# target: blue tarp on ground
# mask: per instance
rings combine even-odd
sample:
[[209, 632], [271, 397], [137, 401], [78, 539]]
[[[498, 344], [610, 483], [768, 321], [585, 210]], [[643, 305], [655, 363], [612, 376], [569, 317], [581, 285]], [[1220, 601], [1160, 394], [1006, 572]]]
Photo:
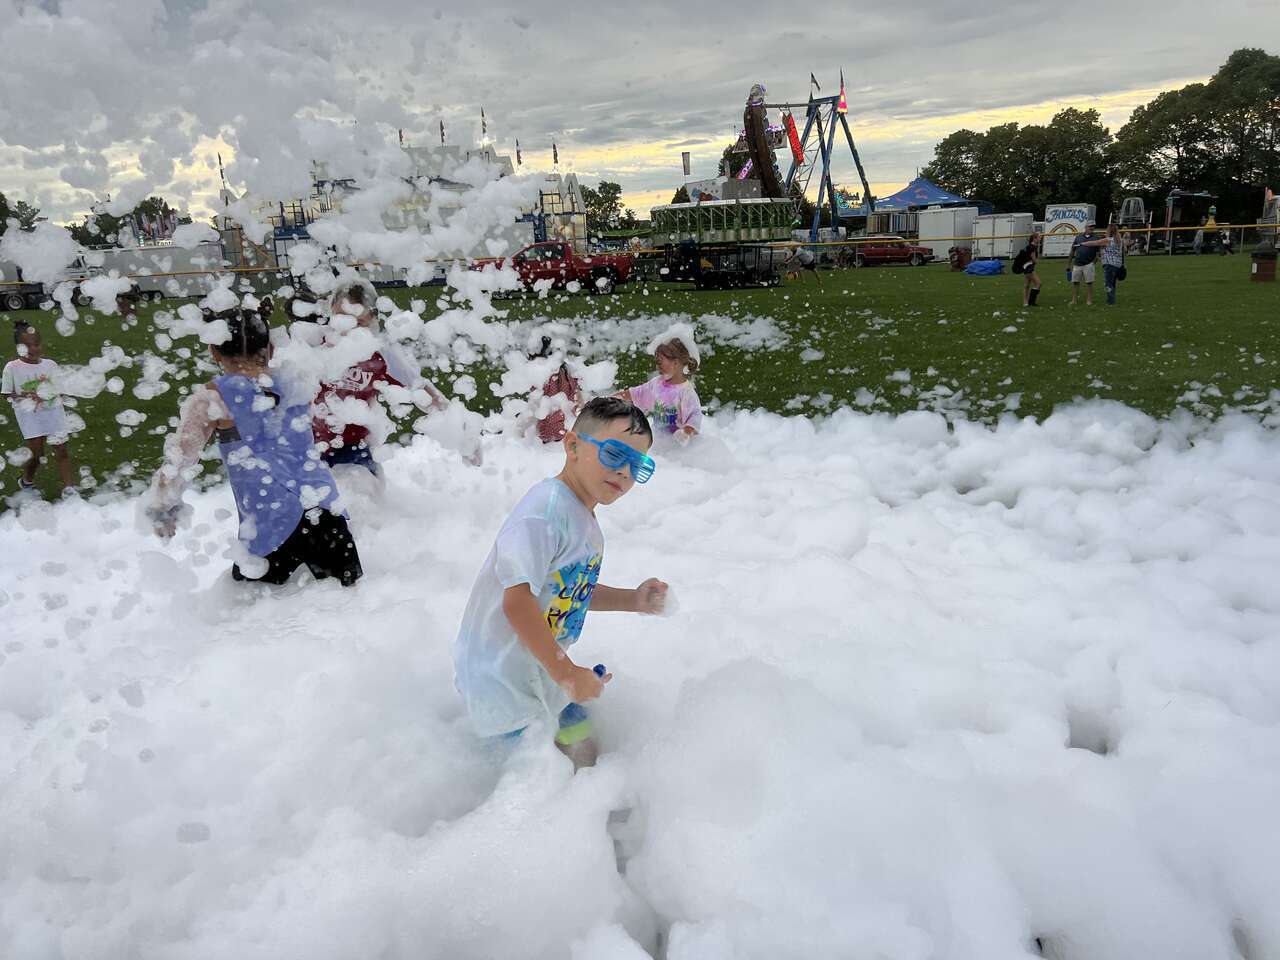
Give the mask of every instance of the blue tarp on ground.
[[965, 269], [966, 274], [978, 276], [991, 276], [1003, 273], [1004, 267], [1003, 261], [999, 260], [977, 260], [971, 262]]
[[[876, 200], [875, 212], [900, 212], [932, 206], [962, 206], [973, 205], [972, 201], [949, 192], [922, 177], [918, 177], [903, 189], [888, 197]], [[837, 201], [838, 214], [842, 217], [859, 217], [868, 215], [868, 211], [865, 203], [855, 208], [844, 205], [839, 195]]]

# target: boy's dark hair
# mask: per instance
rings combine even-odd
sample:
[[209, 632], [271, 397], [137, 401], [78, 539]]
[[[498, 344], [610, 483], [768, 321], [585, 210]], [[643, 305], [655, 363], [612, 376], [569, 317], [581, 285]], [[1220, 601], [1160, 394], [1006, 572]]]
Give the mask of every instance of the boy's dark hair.
[[219, 312], [204, 310], [204, 321], [225, 320], [230, 336], [224, 343], [212, 345], [221, 355], [229, 357], [250, 357], [264, 352], [270, 344], [270, 318], [274, 303], [267, 297], [260, 301], [257, 310], [239, 307]]
[[35, 327], [25, 320], [19, 319], [14, 320], [13, 338], [15, 346], [20, 344], [22, 337], [29, 332], [35, 333], [39, 337], [39, 332]]
[[617, 397], [596, 397], [586, 403], [573, 424], [572, 432], [593, 437], [597, 431], [609, 423], [621, 419], [627, 419], [629, 423], [626, 432], [646, 437], [652, 442], [653, 436], [650, 424], [645, 414], [631, 402]]

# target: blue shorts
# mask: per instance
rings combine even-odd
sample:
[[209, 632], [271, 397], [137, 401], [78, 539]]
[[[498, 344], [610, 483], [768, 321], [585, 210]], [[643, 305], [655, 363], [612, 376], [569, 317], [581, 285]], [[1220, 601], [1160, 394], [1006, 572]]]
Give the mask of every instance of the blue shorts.
[[[558, 729], [555, 739], [557, 743], [563, 746], [571, 746], [593, 736], [594, 732], [589, 713], [581, 704], [571, 702], [560, 713], [558, 719]], [[501, 735], [502, 739], [516, 738], [521, 736], [528, 727], [524, 727], [514, 731]]]
[[380, 476], [380, 467], [372, 456], [369, 446], [363, 441], [356, 444], [328, 449], [322, 455], [322, 459], [328, 466], [341, 465], [354, 465], [366, 467], [373, 476]]

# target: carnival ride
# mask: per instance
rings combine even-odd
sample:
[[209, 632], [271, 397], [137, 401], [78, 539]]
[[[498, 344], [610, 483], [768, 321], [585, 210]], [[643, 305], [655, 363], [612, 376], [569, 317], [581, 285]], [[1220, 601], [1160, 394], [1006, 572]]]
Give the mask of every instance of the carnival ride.
[[[818, 195], [809, 229], [811, 241], [817, 239], [822, 207], [827, 205], [833, 225], [839, 222], [839, 202], [832, 173], [837, 125], [841, 130], [862, 184], [865, 210], [874, 213], [875, 203], [847, 118], [847, 101], [843, 74], [841, 70], [839, 94], [816, 98], [812, 92], [805, 103], [768, 103], [764, 84], [753, 84], [745, 106], [743, 131], [733, 150], [749, 155], [739, 178], [749, 176], [759, 181], [762, 197], [797, 199], [808, 194], [814, 173], [818, 173]], [[774, 151], [786, 145], [791, 149], [791, 162], [786, 177], [781, 176]], [[767, 113], [771, 108], [783, 111], [780, 124], [770, 124]], [[803, 133], [798, 130], [795, 115], [796, 110], [803, 110], [805, 118]]]

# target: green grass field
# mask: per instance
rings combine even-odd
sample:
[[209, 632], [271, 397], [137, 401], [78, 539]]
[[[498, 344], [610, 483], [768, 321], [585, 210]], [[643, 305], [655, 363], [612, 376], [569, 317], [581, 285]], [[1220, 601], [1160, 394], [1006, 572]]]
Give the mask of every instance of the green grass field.
[[[1114, 399], [1161, 418], [1181, 406], [1210, 417], [1228, 408], [1250, 408], [1260, 416], [1280, 370], [1280, 284], [1250, 283], [1248, 253], [1231, 257], [1132, 258], [1117, 307], [1105, 306], [1099, 268], [1094, 307], [1070, 306], [1063, 261], [1047, 261], [1040, 272], [1044, 285], [1038, 309], [1022, 310], [1020, 277], [969, 277], [939, 265], [821, 272], [820, 286], [809, 276], [775, 289], [699, 292], [682, 285], [632, 283], [608, 299], [581, 295], [503, 300], [511, 318], [625, 318], [660, 313], [771, 317], [791, 338], [786, 350], [746, 352], [718, 346], [698, 378], [699, 393], [710, 407], [759, 407], [781, 413], [817, 414], [843, 406], [888, 412], [938, 408], [989, 422], [1011, 408], [1020, 416], [1044, 417], [1057, 405], [1078, 398]], [[72, 455], [100, 487], [127, 487], [150, 476], [180, 399], [177, 387], [208, 375], [172, 349], [161, 354], [176, 365], [167, 393], [145, 400], [132, 393], [142, 376], [137, 364], [110, 372], [124, 381], [123, 390], [77, 401], [75, 411], [87, 424], [72, 440]], [[61, 363], [84, 363], [113, 343], [132, 358], [156, 347], [155, 307], [145, 306], [127, 327], [118, 316], [84, 316], [70, 338], [54, 332], [52, 315], [30, 311], [21, 315], [44, 331], [46, 354]], [[638, 352], [618, 356], [620, 382], [637, 382], [650, 374], [650, 358]], [[441, 288], [386, 290], [395, 301], [426, 300], [428, 317], [435, 315]], [[496, 404], [486, 386], [494, 371], [469, 369], [480, 385], [476, 409]], [[11, 461], [21, 442], [12, 418], [6, 417], [4, 447]], [[0, 497], [16, 490], [17, 469], [9, 464], [0, 475]], [[41, 471], [41, 487], [47, 497], [57, 492], [51, 464]], [[146, 416], [139, 425], [117, 422], [127, 410]]]

